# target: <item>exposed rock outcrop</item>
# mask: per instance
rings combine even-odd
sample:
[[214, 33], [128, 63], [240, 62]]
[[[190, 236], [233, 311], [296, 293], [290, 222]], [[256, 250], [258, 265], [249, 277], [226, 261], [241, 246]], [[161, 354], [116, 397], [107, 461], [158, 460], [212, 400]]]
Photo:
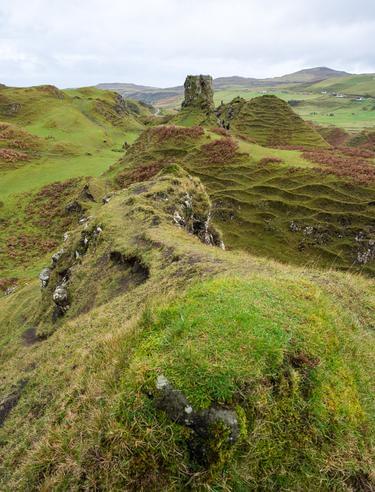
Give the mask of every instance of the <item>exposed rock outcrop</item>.
[[41, 283], [41, 287], [43, 288], [47, 287], [50, 277], [51, 273], [51, 269], [47, 267], [41, 271], [39, 275], [39, 279]]
[[182, 108], [197, 108], [206, 111], [207, 113], [214, 110], [213, 92], [213, 80], [211, 76], [207, 75], [201, 75], [197, 76], [193, 75], [187, 75], [184, 85], [184, 100], [182, 104]]
[[164, 411], [170, 419], [179, 424], [188, 427], [193, 431], [193, 436], [189, 444], [191, 453], [196, 460], [202, 463], [210, 465], [213, 464], [220, 459], [220, 452], [227, 451], [236, 443], [240, 435], [240, 425], [235, 411], [233, 410], [213, 406], [207, 409], [199, 410], [194, 409], [182, 392], [174, 388], [164, 375], [158, 375], [156, 382], [156, 388], [157, 392], [155, 400], [155, 404], [158, 409]]
[[221, 235], [211, 223], [211, 207], [208, 201], [205, 207], [201, 207], [201, 202], [198, 210], [192, 196], [187, 192], [179, 201], [173, 215], [173, 219], [176, 224], [186, 229], [190, 233], [196, 235], [200, 240], [206, 244], [220, 247], [225, 250], [224, 244], [222, 240]]

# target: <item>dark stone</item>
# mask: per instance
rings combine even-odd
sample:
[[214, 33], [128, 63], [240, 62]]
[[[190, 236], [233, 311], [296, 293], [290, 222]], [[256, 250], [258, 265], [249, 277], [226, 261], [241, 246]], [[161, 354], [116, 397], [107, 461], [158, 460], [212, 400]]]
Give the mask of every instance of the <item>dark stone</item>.
[[83, 211], [83, 207], [81, 205], [78, 201], [74, 201], [70, 203], [65, 207], [65, 209], [66, 213], [70, 214], [75, 213], [80, 213]]
[[182, 104], [182, 108], [193, 107], [201, 109], [207, 112], [213, 112], [215, 108], [213, 98], [213, 80], [211, 76], [207, 75], [201, 75], [197, 76], [191, 75], [187, 75], [184, 85], [184, 100]]
[[182, 425], [187, 425], [191, 424], [190, 417], [192, 414], [192, 408], [182, 392], [173, 388], [165, 377], [160, 375], [157, 379], [157, 388], [159, 392], [158, 396], [155, 401], [155, 404], [157, 408], [165, 412], [171, 420]]
[[81, 192], [80, 197], [84, 200], [88, 200], [94, 202], [96, 201], [92, 193], [91, 192], [88, 184], [86, 184]]

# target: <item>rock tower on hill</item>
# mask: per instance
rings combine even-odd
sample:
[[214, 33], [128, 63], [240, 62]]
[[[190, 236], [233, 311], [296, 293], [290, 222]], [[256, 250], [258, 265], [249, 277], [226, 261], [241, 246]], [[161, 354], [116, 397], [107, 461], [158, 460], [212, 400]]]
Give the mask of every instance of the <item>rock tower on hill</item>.
[[184, 85], [184, 100], [182, 104], [182, 108], [195, 108], [210, 112], [215, 109], [213, 98], [213, 80], [211, 76], [207, 75], [187, 75]]

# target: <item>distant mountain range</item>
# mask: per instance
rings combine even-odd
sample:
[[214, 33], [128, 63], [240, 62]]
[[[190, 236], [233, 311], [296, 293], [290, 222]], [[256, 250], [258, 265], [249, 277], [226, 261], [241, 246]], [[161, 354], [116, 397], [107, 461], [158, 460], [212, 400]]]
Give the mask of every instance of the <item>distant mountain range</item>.
[[[273, 87], [282, 85], [301, 84], [310, 84], [320, 82], [332, 78], [346, 77], [352, 75], [344, 71], [339, 71], [324, 67], [314, 67], [316, 68], [305, 69], [278, 77], [259, 79], [255, 78], [235, 76], [221, 77], [214, 79], [214, 87], [217, 91], [232, 87], [252, 88], [253, 87]], [[160, 88], [156, 87], [139, 85], [131, 83], [102, 83], [95, 86], [100, 89], [111, 90], [118, 92], [125, 98], [130, 98], [153, 104], [162, 99], [174, 98], [183, 94], [183, 86], [179, 86], [167, 88]]]

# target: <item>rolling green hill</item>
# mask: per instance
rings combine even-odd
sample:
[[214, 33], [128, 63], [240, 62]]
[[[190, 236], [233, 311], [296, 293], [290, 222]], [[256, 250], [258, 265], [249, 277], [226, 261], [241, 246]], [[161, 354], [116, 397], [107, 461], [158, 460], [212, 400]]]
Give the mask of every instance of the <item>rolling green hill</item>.
[[0, 88], [0, 241], [1, 275], [16, 277], [29, 275], [29, 267], [34, 273], [39, 267], [33, 264], [34, 259], [39, 264], [45, 254], [58, 244], [65, 229], [73, 221], [63, 212], [66, 206], [82, 184], [82, 177], [99, 176], [122, 155], [124, 142], [130, 143], [134, 141], [152, 116], [152, 109], [142, 103], [122, 100], [117, 94], [90, 88], [61, 91], [51, 85], [28, 88]]
[[51, 85], [31, 88], [0, 88], [0, 124], [10, 124], [18, 132], [26, 132], [21, 137], [7, 138], [2, 130], [0, 135], [1, 149], [8, 147], [22, 150], [32, 134], [40, 145], [29, 159], [10, 163], [0, 157], [0, 170], [1, 176], [0, 201], [13, 193], [22, 192], [45, 185], [51, 182], [80, 176], [101, 174], [117, 157], [116, 151], [121, 151], [124, 141], [132, 142], [144, 127], [142, 120], [151, 114], [150, 109], [141, 103], [123, 102], [116, 94], [89, 88], [61, 91]]
[[375, 98], [375, 74], [364, 74], [360, 75], [354, 75], [326, 80], [314, 84], [309, 86], [309, 90], [314, 91], [326, 91], [358, 96], [371, 97]]

